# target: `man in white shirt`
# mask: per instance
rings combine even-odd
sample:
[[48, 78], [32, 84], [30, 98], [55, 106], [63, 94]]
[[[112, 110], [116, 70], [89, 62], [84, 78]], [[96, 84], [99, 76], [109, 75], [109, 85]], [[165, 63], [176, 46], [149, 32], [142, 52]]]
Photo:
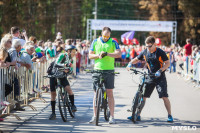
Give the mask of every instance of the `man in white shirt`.
[[26, 38], [24, 39], [26, 40], [22, 39], [19, 38], [20, 34], [20, 29], [19, 28], [14, 26], [14, 27], [11, 28], [11, 33], [13, 38], [12, 39], [12, 43], [14, 39], [20, 39], [22, 46], [23, 47], [26, 42], [27, 40], [28, 42], [28, 38], [25, 30], [22, 31], [22, 35]]

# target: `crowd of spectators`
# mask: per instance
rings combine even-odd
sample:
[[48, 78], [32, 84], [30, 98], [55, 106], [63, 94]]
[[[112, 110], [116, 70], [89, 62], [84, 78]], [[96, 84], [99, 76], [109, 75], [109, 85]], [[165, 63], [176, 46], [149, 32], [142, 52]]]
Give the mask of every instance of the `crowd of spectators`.
[[[158, 47], [165, 51], [170, 61], [170, 66], [168, 70], [166, 70], [170, 72], [168, 73], [179, 73], [181, 72], [176, 70], [176, 69], [180, 69], [184, 74], [182, 74], [185, 78], [187, 80], [194, 79], [193, 76], [194, 75], [198, 77], [199, 77], [199, 69], [200, 51], [200, 46], [193, 44], [192, 43], [191, 39], [187, 38], [189, 39], [186, 39], [186, 44], [183, 46], [182, 47], [178, 44], [173, 44], [169, 46], [156, 46]], [[131, 59], [135, 58], [136, 56], [140, 54], [141, 51], [145, 49], [145, 45], [120, 45], [120, 46], [122, 53], [121, 58], [116, 60], [116, 66], [125, 67]], [[134, 66], [137, 67], [141, 67], [145, 66], [145, 62], [141, 61], [141, 62]], [[117, 63], [118, 61], [119, 63], [118, 65]], [[192, 74], [192, 78], [191, 76]]]
[[[77, 54], [76, 59], [74, 59], [76, 66], [76, 73], [77, 75], [80, 71], [81, 66], [82, 67], [86, 67], [88, 63], [88, 52], [90, 46], [90, 42], [85, 40], [81, 41], [80, 39], [67, 39], [64, 41], [60, 32], [57, 33], [57, 35], [53, 41], [51, 40], [39, 40], [34, 36], [30, 36], [29, 38], [25, 30], [20, 30], [20, 28], [16, 27], [12, 27], [9, 33], [5, 34], [1, 39], [0, 50], [0, 68], [8, 68], [12, 66], [17, 70], [21, 67], [26, 67], [24, 68], [30, 71], [37, 69], [33, 67], [37, 66], [32, 64], [35, 62], [36, 64], [39, 63], [43, 63], [48, 61], [48, 60], [56, 58], [59, 54], [65, 52], [65, 47], [67, 47], [67, 45], [75, 45], [77, 48]], [[8, 84], [6, 82], [5, 87], [5, 96], [9, 95], [13, 90], [12, 85], [14, 85], [14, 99], [17, 103], [15, 105], [15, 110], [18, 110], [23, 111], [24, 109], [20, 107], [21, 103], [21, 102], [18, 96], [20, 95], [20, 87], [19, 82], [17, 77], [14, 77], [14, 81]], [[33, 87], [34, 89], [34, 83], [38, 82], [36, 77], [36, 79], [35, 80], [36, 73], [33, 74], [34, 77], [33, 82]], [[38, 92], [38, 90], [33, 90], [33, 93]], [[1, 122], [4, 119], [0, 119]]]
[[37, 38], [33, 36], [28, 37], [25, 30], [20, 30], [20, 28], [16, 27], [12, 27], [10, 33], [4, 35], [2, 39], [1, 38], [0, 53], [0, 67], [5, 67], [14, 66], [17, 68], [16, 69], [20, 67], [25, 67], [28, 69], [32, 70], [33, 68], [33, 62], [43, 62], [56, 57], [61, 53], [65, 52], [65, 47], [68, 45], [75, 45], [77, 48], [76, 64], [77, 66], [77, 73], [79, 73], [79, 69], [82, 67], [86, 67], [88, 63], [88, 58], [87, 56], [89, 51], [90, 43], [89, 41], [85, 40], [81, 41], [80, 39], [67, 39], [64, 41], [60, 32], [58, 32], [56, 37], [54, 41], [50, 40], [45, 41], [43, 40], [37, 40]]
[[[7, 68], [11, 66], [15, 66], [15, 69], [19, 69], [20, 67], [24, 67], [30, 71], [34, 69], [33, 62], [40, 63], [46, 62], [50, 59], [56, 58], [59, 54], [65, 52], [65, 48], [69, 45], [74, 45], [77, 49], [76, 60], [75, 58], [76, 64], [76, 74], [78, 74], [85, 68], [94, 63], [93, 60], [88, 60], [88, 55], [90, 48], [91, 43], [87, 40], [75, 39], [69, 39], [63, 40], [62, 35], [59, 31], [54, 40], [39, 40], [33, 36], [28, 37], [28, 36], [25, 30], [21, 30], [17, 27], [12, 27], [9, 33], [6, 34], [2, 37], [0, 47], [0, 68]], [[194, 80], [199, 84], [199, 70], [200, 50], [200, 46], [192, 45], [192, 41], [190, 39], [186, 39], [186, 44], [182, 47], [177, 44], [171, 45], [170, 47], [162, 46], [157, 46], [166, 52], [170, 61], [169, 73], [178, 73], [176, 68], [186, 71], [184, 75], [186, 79], [192, 79], [187, 75], [192, 74], [198, 77]], [[139, 55], [141, 51], [145, 50], [145, 45], [119, 45], [122, 53], [121, 58], [116, 59], [115, 65], [118, 67], [126, 67], [129, 61]], [[142, 61], [135, 65], [135, 67], [143, 67], [146, 63]], [[16, 106], [16, 110], [22, 110], [20, 106]]]
[[[21, 30], [17, 27], [12, 27], [9, 34], [4, 35], [1, 40], [0, 51], [0, 67], [5, 67], [14, 66], [17, 68], [21, 67], [25, 67], [31, 70], [33, 69], [33, 62], [44, 62], [48, 60], [57, 57], [58, 53], [63, 53], [67, 45], [74, 45], [77, 47], [76, 62], [76, 73], [78, 74], [80, 71], [88, 66], [88, 64], [93, 64], [93, 61], [88, 59], [88, 55], [90, 47], [90, 42], [86, 40], [81, 41], [81, 39], [69, 39], [63, 40], [62, 35], [59, 31], [56, 36], [54, 41], [50, 40], [37, 40], [37, 38], [33, 36], [28, 37], [25, 30]], [[194, 59], [198, 59], [199, 55], [199, 47], [196, 45], [192, 45], [190, 39], [187, 39], [185, 47], [181, 47], [178, 45], [171, 45], [170, 47], [162, 46], [158, 46], [166, 52], [170, 61], [169, 73], [176, 72], [177, 60], [184, 62], [186, 62], [187, 73], [194, 70], [188, 70], [188, 64], [193, 62]], [[145, 45], [119, 45], [121, 49], [122, 53], [121, 58], [116, 59], [116, 67], [125, 67], [129, 61], [139, 55], [141, 51], [145, 49]], [[135, 65], [135, 67], [142, 67], [145, 65], [142, 61]], [[183, 62], [182, 64], [178, 64], [181, 69], [183, 69]], [[188, 62], [189, 60], [190, 58], [190, 62]]]

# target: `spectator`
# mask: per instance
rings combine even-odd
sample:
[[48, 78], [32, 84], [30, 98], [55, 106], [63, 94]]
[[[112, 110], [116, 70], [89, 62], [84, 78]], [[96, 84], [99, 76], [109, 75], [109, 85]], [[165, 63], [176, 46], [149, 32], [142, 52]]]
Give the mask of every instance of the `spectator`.
[[39, 41], [38, 42], [38, 47], [35, 49], [36, 53], [40, 52], [44, 52], [45, 51], [44, 48], [44, 42], [45, 41], [41, 40]]
[[125, 47], [126, 51], [126, 62], [129, 62], [130, 60], [130, 47], [128, 46]]
[[122, 62], [122, 66], [125, 66], [126, 57], [126, 53], [125, 46], [122, 46], [121, 51], [122, 55], [121, 53]]
[[48, 42], [48, 47], [46, 51], [46, 58], [47, 60], [52, 58], [55, 57], [54, 49], [52, 47], [52, 42]]
[[[135, 48], [132, 46], [130, 46], [130, 58], [131, 60], [135, 58], [137, 55]], [[135, 64], [133, 64], [131, 65], [135, 67]]]
[[170, 71], [169, 72], [171, 73], [172, 66], [173, 68], [173, 72], [176, 72], [176, 66], [175, 55], [173, 49], [171, 47], [169, 55], [170, 56], [169, 60], [170, 58], [170, 65], [169, 69]]
[[76, 62], [76, 74], [80, 73], [81, 61], [81, 56], [82, 58], [81, 51], [81, 47], [79, 43], [77, 46]]
[[9, 54], [11, 58], [12, 63], [13, 61], [17, 61], [17, 67], [24, 66], [28, 69], [30, 66], [29, 64], [24, 63], [20, 62], [19, 52], [20, 52], [22, 47], [20, 46], [22, 45], [20, 39], [17, 39], [13, 40], [12, 48], [8, 50]]
[[186, 39], [186, 43], [187, 43], [184, 47], [184, 54], [186, 57], [186, 71], [188, 75], [189, 60], [190, 55], [191, 57], [192, 52], [192, 48], [191, 39]]
[[82, 50], [82, 55], [83, 59], [82, 57], [83, 63], [83, 67], [86, 68], [87, 67], [88, 59], [88, 55], [89, 51], [87, 46], [85, 45]]
[[56, 38], [57, 39], [61, 40], [63, 42], [62, 36], [61, 32], [58, 32]]
[[27, 41], [21, 50], [21, 51], [25, 51], [25, 48], [30, 45], [34, 46], [34, 42], [32, 41]]
[[65, 42], [66, 46], [65, 47], [69, 46], [67, 45], [72, 45], [71, 39], [66, 39]]
[[11, 62], [11, 60], [10, 56], [8, 52], [8, 49], [10, 49], [12, 44], [12, 43], [11, 39], [6, 36], [7, 37], [3, 37], [1, 41], [1, 63], [2, 61], [1, 66], [4, 67], [9, 67], [11, 65], [15, 66], [16, 65], [16, 61]]
[[0, 67], [9, 67], [10, 65], [10, 63], [5, 63], [5, 59], [8, 57], [8, 53], [6, 49], [4, 47], [0, 46]]
[[20, 59], [21, 59], [22, 63], [26, 63], [30, 65], [28, 68], [28, 69], [33, 70], [33, 65], [31, 57], [32, 59], [32, 55], [35, 51], [35, 50], [34, 46], [30, 45], [28, 45], [27, 47], [26, 45], [25, 52], [22, 52]]
[[8, 33], [4, 35], [4, 38], [8, 38], [12, 40], [13, 37], [12, 36], [10, 33]]
[[[22, 36], [24, 36], [25, 37], [25, 40], [24, 39], [21, 39], [19, 38], [20, 37], [20, 31], [18, 27], [15, 26], [11, 28], [11, 33], [13, 38], [12, 38], [12, 42], [14, 39], [20, 39], [22, 46], [26, 43], [26, 41], [28, 41], [28, 38], [25, 30], [22, 30]], [[26, 40], [26, 41], [25, 40]]]
[[62, 45], [62, 41], [57, 41], [56, 44], [56, 55], [58, 55], [63, 51], [64, 51], [63, 47], [60, 45]]
[[[11, 59], [11, 62], [17, 62], [16, 68], [20, 67], [21, 66], [29, 67], [28, 66], [30, 65], [28, 64], [22, 63], [20, 62], [19, 53], [21, 49], [21, 43], [20, 39], [15, 39], [14, 41], [13, 39], [12, 49], [11, 47], [8, 51]], [[20, 94], [19, 82], [16, 76], [14, 78], [14, 97], [15, 95], [14, 99], [17, 101], [15, 110], [24, 111], [26, 110], [22, 108], [21, 108], [19, 99], [18, 98], [18, 97]]]
[[34, 47], [37, 48], [37, 40], [35, 36], [30, 36], [29, 39], [29, 41], [33, 42]]
[[48, 41], [44, 43], [44, 51], [46, 54], [46, 50], [48, 49], [48, 43], [51, 41]]

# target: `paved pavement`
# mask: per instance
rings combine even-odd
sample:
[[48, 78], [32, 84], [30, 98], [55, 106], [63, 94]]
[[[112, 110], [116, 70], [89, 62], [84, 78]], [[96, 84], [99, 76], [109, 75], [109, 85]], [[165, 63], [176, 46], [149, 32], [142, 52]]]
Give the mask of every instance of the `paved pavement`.
[[131, 73], [117, 67], [116, 71], [120, 71], [120, 75], [116, 77], [114, 93], [116, 106], [115, 107], [115, 118], [117, 123], [113, 125], [109, 125], [103, 118], [103, 113], [101, 113], [100, 118], [100, 126], [91, 125], [87, 122], [91, 119], [93, 113], [92, 110], [92, 100], [93, 96], [91, 76], [90, 74], [83, 74], [79, 75], [77, 79], [71, 82], [73, 90], [74, 91], [76, 100], [75, 101], [78, 110], [74, 119], [67, 117], [69, 118], [67, 122], [63, 122], [61, 118], [57, 107], [56, 109], [57, 119], [52, 121], [48, 120], [48, 118], [51, 112], [50, 101], [50, 97], [49, 93], [43, 94], [43, 98], [48, 101], [45, 103], [39, 100], [36, 100], [30, 104], [36, 107], [37, 111], [32, 111], [29, 107], [25, 107], [26, 111], [24, 112], [14, 112], [22, 118], [22, 121], [18, 121], [13, 116], [6, 117], [4, 122], [0, 122], [0, 130], [3, 132], [35, 133], [68, 132], [82, 133], [86, 133], [90, 132], [93, 133], [97, 132], [120, 133], [133, 133], [131, 132], [140, 133], [156, 133], [160, 132], [165, 133], [189, 133], [187, 132], [196, 133], [200, 133], [200, 108], [199, 104], [200, 100], [200, 89], [194, 88], [192, 83], [184, 81], [183, 78], [179, 78], [174, 74], [167, 74], [168, 86], [168, 91], [172, 107], [172, 113], [174, 117], [175, 121], [173, 124], [166, 122], [167, 118], [167, 113], [163, 101], [159, 97], [155, 89], [151, 97], [147, 102], [142, 113], [142, 121], [134, 124], [126, 118], [131, 114], [126, 110], [130, 108], [132, 99], [137, 89], [137, 84], [139, 80], [139, 76], [134, 75], [132, 79]]

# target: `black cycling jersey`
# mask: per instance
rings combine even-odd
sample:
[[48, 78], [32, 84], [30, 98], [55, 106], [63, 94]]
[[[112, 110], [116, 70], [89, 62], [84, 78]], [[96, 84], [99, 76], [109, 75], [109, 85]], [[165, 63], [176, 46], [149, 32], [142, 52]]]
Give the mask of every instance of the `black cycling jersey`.
[[168, 58], [165, 52], [159, 48], [155, 48], [157, 49], [152, 53], [151, 53], [146, 49], [141, 52], [137, 57], [140, 61], [141, 60], [145, 59], [145, 60], [148, 64], [149, 67], [147, 68], [151, 70], [148, 70], [153, 73], [157, 72], [161, 67], [162, 69], [163, 63], [163, 62], [168, 60]]

